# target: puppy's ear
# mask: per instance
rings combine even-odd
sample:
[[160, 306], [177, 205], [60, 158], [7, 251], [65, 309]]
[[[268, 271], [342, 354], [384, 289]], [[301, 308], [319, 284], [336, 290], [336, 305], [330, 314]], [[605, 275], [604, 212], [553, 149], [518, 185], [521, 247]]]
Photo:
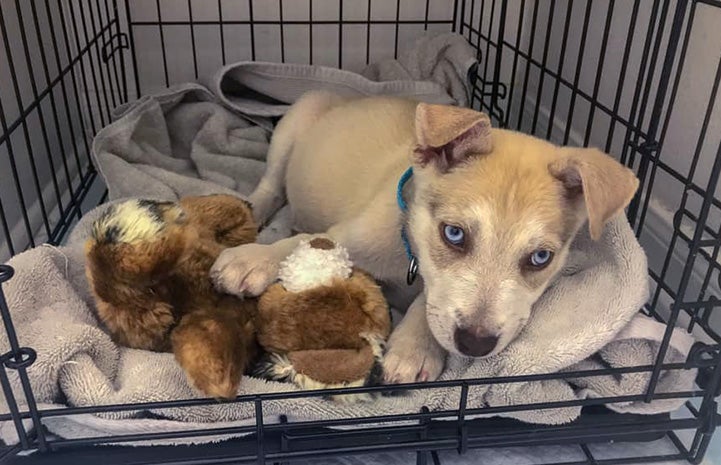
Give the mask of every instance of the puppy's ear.
[[639, 185], [639, 181], [633, 172], [610, 156], [597, 149], [589, 148], [561, 148], [561, 157], [549, 165], [549, 170], [551, 174], [562, 182], [570, 197], [578, 197], [582, 195], [588, 219], [591, 239], [598, 240], [607, 221], [627, 206], [633, 197]]
[[489, 117], [485, 114], [468, 108], [444, 105], [438, 105], [421, 103], [416, 107], [415, 120], [416, 139], [418, 144], [414, 152], [414, 164], [424, 167], [432, 163], [442, 174], [470, 157], [488, 153], [492, 150], [491, 125]]

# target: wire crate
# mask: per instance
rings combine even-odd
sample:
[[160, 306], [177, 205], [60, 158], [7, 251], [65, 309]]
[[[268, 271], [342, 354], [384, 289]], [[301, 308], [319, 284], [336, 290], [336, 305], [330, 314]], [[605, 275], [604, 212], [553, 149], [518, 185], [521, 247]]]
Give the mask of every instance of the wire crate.
[[[652, 295], [643, 311], [668, 325], [655, 365], [629, 368], [624, 372], [652, 372], [649, 389], [630, 397], [475, 409], [466, 405], [468, 390], [475, 385], [561, 378], [558, 374], [423, 383], [394, 389], [456, 388], [461, 399], [457, 409], [328, 421], [270, 423], [263, 419], [263, 404], [268, 401], [327, 394], [323, 391], [245, 396], [235, 400], [253, 404], [257, 415], [253, 426], [196, 431], [62, 439], [47, 433], [42, 420], [57, 416], [208, 404], [214, 401], [200, 400], [46, 410], [37, 407], [26, 373], [37, 353], [17, 338], [6, 303], [0, 291], [0, 312], [10, 345], [0, 360], [0, 384], [11, 412], [0, 417], [15, 424], [21, 443], [1, 450], [0, 461], [11, 463], [164, 463], [209, 464], [252, 461], [264, 463], [372, 452], [413, 451], [420, 465], [446, 451], [478, 448], [571, 444], [578, 447], [579, 459], [562, 463], [607, 464], [681, 460], [700, 464], [719, 421], [716, 400], [721, 384], [719, 293], [721, 285], [721, 199], [717, 193], [721, 164], [721, 100], [717, 94], [721, 79], [721, 1], [713, 0], [253, 0], [0, 0], [0, 259], [6, 259], [40, 243], [60, 244], [83, 213], [107, 199], [90, 157], [92, 137], [111, 120], [113, 107], [171, 84], [193, 80], [223, 64], [241, 60], [284, 61], [327, 65], [356, 70], [377, 59], [396, 56], [406, 43], [425, 31], [456, 31], [477, 50], [478, 64], [470, 77], [473, 89], [472, 106], [487, 112], [498, 126], [513, 128], [563, 144], [598, 146], [634, 170], [642, 183], [628, 210], [628, 218], [648, 255]], [[583, 404], [583, 416], [573, 424], [543, 427], [500, 418], [472, 419], [475, 414], [550, 408]], [[601, 404], [626, 400], [649, 400], [666, 397], [688, 398], [682, 413], [646, 416], [610, 413]], [[122, 447], [116, 444], [153, 439], [199, 437], [222, 433], [249, 433], [242, 438], [210, 446]], [[657, 393], [655, 384], [662, 369], [699, 368], [697, 388], [691, 392]], [[662, 365], [673, 326], [684, 326], [699, 339], [685, 364]], [[672, 449], [652, 455], [617, 456], [598, 454], [618, 442], [654, 440], [663, 438]], [[8, 372], [17, 371], [28, 407], [19, 408], [8, 383]], [[12, 279], [13, 269], [1, 266], [0, 283]], [[348, 388], [348, 392], [381, 390], [385, 387]], [[578, 376], [599, 375], [595, 371], [574, 373]]]

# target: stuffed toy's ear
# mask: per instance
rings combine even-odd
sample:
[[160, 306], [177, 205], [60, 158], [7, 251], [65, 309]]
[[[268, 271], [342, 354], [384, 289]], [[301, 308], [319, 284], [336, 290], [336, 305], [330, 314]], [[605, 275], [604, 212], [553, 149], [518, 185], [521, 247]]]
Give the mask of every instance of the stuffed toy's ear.
[[251, 206], [247, 201], [234, 196], [222, 194], [186, 197], [180, 199], [180, 205], [187, 214], [188, 222], [200, 231], [204, 231], [212, 235], [215, 240], [224, 246], [231, 247], [253, 242], [257, 239], [258, 226], [253, 218]]
[[[360, 349], [336, 349], [304, 350], [294, 351], [287, 354], [267, 354], [256, 367], [254, 371], [254, 376], [281, 382], [292, 382], [303, 390], [325, 389], [379, 385], [383, 377], [382, 372], [382, 360], [383, 346], [380, 339], [368, 338], [369, 343]], [[330, 396], [333, 400], [345, 403], [351, 403], [371, 400], [375, 397], [370, 394]]]
[[91, 241], [86, 242], [86, 253], [88, 269], [96, 281], [112, 283], [118, 282], [128, 284], [137, 284], [148, 285], [166, 277], [174, 268], [185, 249], [185, 241], [183, 235], [179, 233], [175, 234], [164, 234], [155, 240], [135, 243], [99, 243]]

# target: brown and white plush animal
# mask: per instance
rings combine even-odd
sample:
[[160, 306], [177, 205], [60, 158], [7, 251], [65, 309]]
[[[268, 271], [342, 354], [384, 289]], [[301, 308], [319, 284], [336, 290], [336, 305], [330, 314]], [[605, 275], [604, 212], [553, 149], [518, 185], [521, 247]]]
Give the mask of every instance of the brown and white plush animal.
[[[384, 363], [385, 376], [390, 383], [436, 379], [441, 372], [447, 351], [477, 357], [500, 353], [520, 332], [531, 313], [532, 307], [563, 267], [574, 235], [586, 222], [593, 239], [599, 238], [608, 220], [621, 213], [635, 193], [639, 182], [630, 170], [597, 149], [561, 147], [517, 132], [492, 128], [488, 116], [475, 110], [381, 97], [349, 99], [326, 93], [310, 93], [297, 101], [279, 123], [271, 142], [266, 173], [250, 198], [256, 220], [264, 223], [287, 198], [298, 230], [306, 233], [268, 245], [250, 244], [224, 251], [210, 270], [216, 285], [235, 295], [259, 295], [278, 278], [279, 265], [300, 241], [323, 235], [343, 244], [356, 264], [388, 287], [392, 307], [409, 309], [390, 337]], [[404, 246], [417, 261], [420, 277], [412, 287], [405, 284], [409, 260]], [[413, 177], [399, 184], [399, 180], [411, 166]], [[407, 212], [398, 207], [397, 190], [407, 207]]]
[[191, 384], [208, 396], [222, 398], [235, 397], [242, 374], [249, 367], [257, 352], [253, 322], [257, 311], [256, 299], [242, 299], [216, 292], [208, 276], [209, 269], [223, 249], [255, 241], [257, 229], [246, 201], [227, 195], [184, 197], [177, 203], [133, 200], [110, 206], [94, 224], [91, 236], [86, 244], [86, 273], [95, 297], [98, 315], [117, 343], [133, 348], [160, 351], [172, 351], [187, 375]]
[[[309, 241], [304, 241], [280, 264], [279, 281], [271, 286], [260, 298], [256, 325], [259, 344], [268, 352], [254, 372], [258, 376], [275, 380], [292, 382], [304, 389], [336, 388], [380, 384], [382, 371], [381, 363], [384, 345], [391, 329], [391, 321], [388, 305], [377, 283], [367, 274], [353, 266], [345, 248], [325, 238], [316, 238]], [[373, 399], [368, 395], [342, 395], [335, 400], [347, 402]]]

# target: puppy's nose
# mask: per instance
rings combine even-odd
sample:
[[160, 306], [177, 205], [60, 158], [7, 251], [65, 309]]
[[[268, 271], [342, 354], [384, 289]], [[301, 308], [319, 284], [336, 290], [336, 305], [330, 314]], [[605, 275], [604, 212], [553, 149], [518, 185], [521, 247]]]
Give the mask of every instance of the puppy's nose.
[[482, 332], [475, 328], [456, 328], [454, 336], [456, 346], [460, 352], [466, 355], [474, 357], [482, 357], [491, 353], [498, 343], [498, 337], [493, 335]]

